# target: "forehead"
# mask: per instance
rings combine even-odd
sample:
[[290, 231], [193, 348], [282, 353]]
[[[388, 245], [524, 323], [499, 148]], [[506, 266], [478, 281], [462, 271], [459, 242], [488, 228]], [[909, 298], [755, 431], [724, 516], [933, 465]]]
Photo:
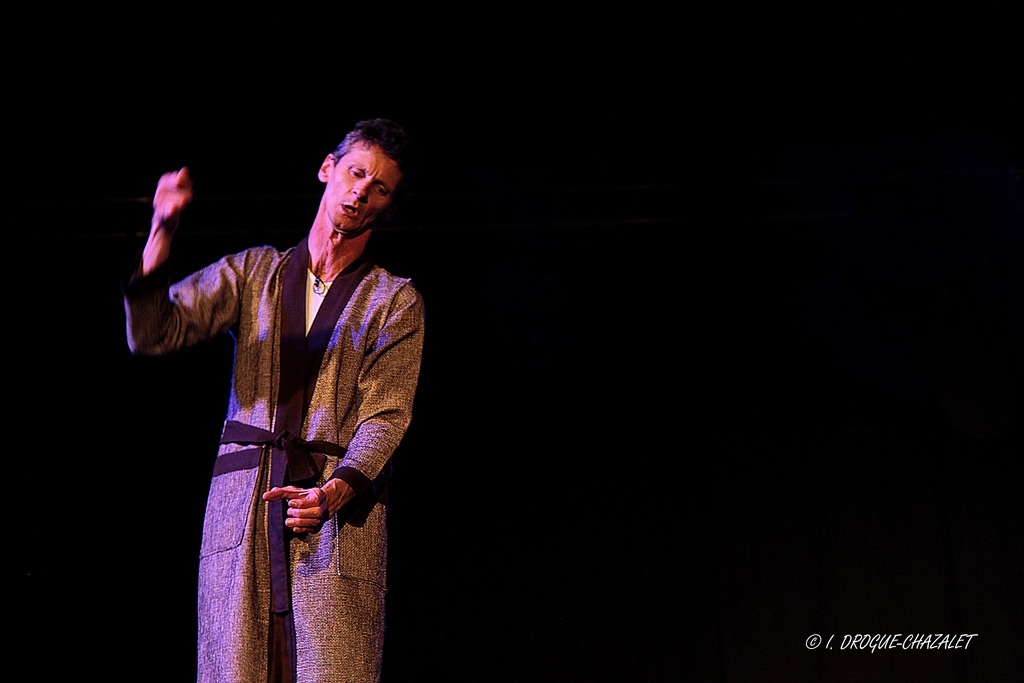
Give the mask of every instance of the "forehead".
[[393, 187], [401, 180], [402, 174], [397, 163], [389, 157], [379, 146], [362, 142], [357, 142], [351, 146], [347, 152], [336, 162], [336, 166], [348, 167], [355, 166], [378, 179]]

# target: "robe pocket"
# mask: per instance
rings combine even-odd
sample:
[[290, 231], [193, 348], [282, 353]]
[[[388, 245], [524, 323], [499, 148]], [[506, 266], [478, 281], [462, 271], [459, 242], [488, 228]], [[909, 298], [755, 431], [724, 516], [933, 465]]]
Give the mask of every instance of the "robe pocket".
[[[259, 470], [257, 466], [244, 469], [234, 469], [215, 466], [206, 508], [200, 558], [237, 547], [241, 544], [248, 523]], [[242, 452], [227, 454], [237, 459]], [[258, 465], [259, 449], [251, 449], [256, 451], [255, 456]], [[218, 462], [226, 457], [221, 456]]]
[[346, 524], [341, 525], [333, 524], [334, 548], [334, 559], [339, 577], [375, 584], [381, 591], [386, 589], [387, 537], [385, 504], [377, 503], [362, 526], [356, 527]]

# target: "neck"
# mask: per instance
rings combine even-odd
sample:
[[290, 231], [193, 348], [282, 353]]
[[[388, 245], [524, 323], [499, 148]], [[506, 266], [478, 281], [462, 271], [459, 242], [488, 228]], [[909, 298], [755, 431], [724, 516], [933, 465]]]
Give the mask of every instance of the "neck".
[[328, 221], [321, 221], [319, 215], [309, 234], [308, 247], [310, 258], [309, 268], [315, 276], [325, 281], [333, 281], [345, 268], [358, 259], [365, 249], [371, 232], [367, 230], [354, 237], [347, 237], [334, 230]]

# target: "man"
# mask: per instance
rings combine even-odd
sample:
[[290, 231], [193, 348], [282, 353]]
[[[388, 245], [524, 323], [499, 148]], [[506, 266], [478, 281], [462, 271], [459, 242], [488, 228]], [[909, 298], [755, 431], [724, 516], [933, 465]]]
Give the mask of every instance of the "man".
[[192, 184], [186, 169], [162, 176], [155, 195], [151, 231], [138, 268], [125, 286], [128, 339], [133, 353], [162, 354], [231, 330], [237, 343], [228, 411], [206, 510], [200, 561], [198, 677], [200, 681], [287, 681], [324, 683], [379, 680], [383, 635], [386, 547], [384, 490], [390, 470], [389, 459], [409, 423], [422, 350], [423, 318], [421, 298], [411, 283], [373, 265], [365, 249], [375, 224], [391, 217], [411, 171], [412, 143], [400, 126], [388, 120], [361, 121], [320, 167], [319, 179], [327, 185], [307, 239], [285, 253], [266, 246], [229, 256], [169, 287], [165, 265], [181, 212], [192, 198]]

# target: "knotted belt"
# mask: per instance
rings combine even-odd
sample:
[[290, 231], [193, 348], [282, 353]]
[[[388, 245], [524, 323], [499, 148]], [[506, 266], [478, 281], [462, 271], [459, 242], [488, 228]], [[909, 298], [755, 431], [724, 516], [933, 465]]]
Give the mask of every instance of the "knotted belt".
[[[241, 445], [272, 446], [275, 453], [283, 453], [282, 467], [273, 467], [273, 471], [287, 472], [290, 482], [295, 483], [318, 479], [323, 470], [326, 460], [325, 454], [340, 458], [344, 457], [346, 449], [334, 443], [320, 440], [305, 440], [293, 435], [286, 429], [273, 432], [233, 420], [225, 424], [220, 444], [232, 443]], [[257, 466], [260, 449], [254, 449], [257, 462], [252, 462], [251, 451], [247, 450], [226, 454], [217, 459], [214, 475], [239, 469], [245, 469]], [[282, 485], [271, 482], [272, 487]]]

